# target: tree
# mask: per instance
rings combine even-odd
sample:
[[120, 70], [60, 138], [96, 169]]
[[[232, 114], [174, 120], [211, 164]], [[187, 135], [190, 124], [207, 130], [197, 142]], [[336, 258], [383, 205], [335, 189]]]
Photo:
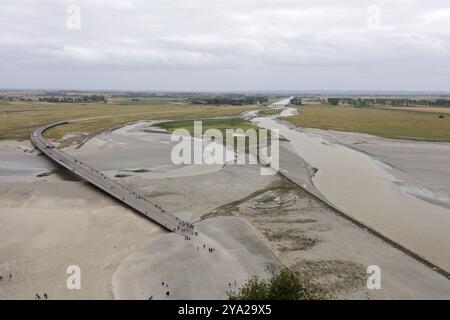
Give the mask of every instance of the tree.
[[340, 101], [340, 99], [338, 98], [329, 98], [327, 99], [330, 104], [334, 105], [338, 105]]
[[239, 291], [238, 293], [230, 292], [228, 294], [230, 300], [263, 300], [268, 299], [269, 293], [269, 284], [267, 280], [261, 280], [257, 277], [253, 277], [244, 284], [244, 285]]
[[297, 271], [287, 267], [282, 267], [278, 269], [273, 266], [269, 266], [272, 275], [272, 279], [260, 279], [257, 277], [253, 277], [246, 282], [242, 288], [240, 288], [238, 292], [228, 292], [229, 300], [315, 300], [322, 299], [326, 296], [320, 288], [306, 279], [302, 279]]

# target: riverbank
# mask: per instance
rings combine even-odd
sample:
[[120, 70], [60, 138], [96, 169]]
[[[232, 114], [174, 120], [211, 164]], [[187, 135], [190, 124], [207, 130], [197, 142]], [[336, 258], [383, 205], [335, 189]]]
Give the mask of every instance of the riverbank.
[[[354, 219], [372, 228], [434, 264], [448, 271], [450, 266], [450, 243], [446, 240], [446, 235], [450, 221], [450, 215], [446, 207], [433, 204], [416, 197], [412, 197], [401, 188], [402, 181], [391, 173], [391, 167], [388, 171], [388, 166], [364, 153], [347, 147], [327, 138], [324, 134], [318, 134], [317, 130], [300, 128], [278, 121], [273, 118], [257, 118], [252, 120], [267, 128], [275, 128], [280, 129], [280, 134], [288, 139], [299, 157], [299, 164], [306, 162], [317, 170], [312, 179], [315, 187], [325, 199]], [[416, 157], [416, 162], [408, 158], [409, 163], [417, 163], [420, 167], [429, 164], [424, 158]], [[292, 176], [291, 172], [295, 172], [295, 161], [285, 168], [288, 177]], [[435, 154], [440, 159], [445, 159], [442, 154]]]

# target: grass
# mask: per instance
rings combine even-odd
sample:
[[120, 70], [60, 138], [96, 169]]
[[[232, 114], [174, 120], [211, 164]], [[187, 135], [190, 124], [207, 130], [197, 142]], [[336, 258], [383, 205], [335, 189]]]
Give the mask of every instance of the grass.
[[283, 110], [279, 109], [271, 109], [267, 108], [267, 109], [260, 110], [258, 113], [258, 115], [263, 116], [278, 115]]
[[[233, 142], [237, 147], [238, 137], [226, 134], [226, 129], [240, 129], [244, 130], [244, 134], [249, 129], [254, 129], [256, 133], [256, 146], [259, 147], [259, 134], [260, 136], [259, 128], [249, 121], [241, 118], [221, 118], [217, 119], [202, 119], [202, 133], [209, 129], [216, 129], [220, 131], [222, 135], [223, 139], [222, 141], [224, 144], [229, 141]], [[182, 120], [180, 121], [175, 121], [158, 124], [159, 127], [172, 131], [179, 129], [186, 129], [192, 136], [194, 132], [194, 120]], [[250, 142], [251, 138], [247, 136], [244, 138], [245, 152], [249, 152]], [[270, 132], [268, 135], [268, 139], [270, 139]]]
[[450, 114], [450, 108], [448, 107], [392, 107], [380, 106], [380, 108], [392, 109], [397, 110], [405, 110], [409, 111], [426, 112], [436, 113], [444, 115], [446, 114]]
[[112, 103], [89, 103], [83, 104], [72, 103], [68, 104], [60, 103], [40, 103], [36, 102], [22, 103], [8, 103], [0, 104], [0, 140], [8, 139], [21, 141], [28, 139], [30, 133], [36, 128], [49, 123], [64, 120], [86, 120], [53, 128], [46, 133], [47, 138], [60, 139], [65, 134], [71, 132], [81, 132], [89, 134], [129, 122], [144, 119], [194, 119], [207, 117], [228, 116], [235, 116], [244, 111], [255, 109], [255, 106], [219, 106], [183, 104], [174, 104], [167, 101], [157, 100], [136, 104], [132, 103], [126, 104], [122, 102]]
[[299, 272], [291, 268], [285, 267], [277, 268], [273, 266], [269, 266], [269, 270], [272, 274], [271, 279], [261, 279], [257, 277], [253, 277], [245, 282], [244, 286], [239, 289], [238, 292], [227, 292], [228, 296], [230, 300], [318, 300], [327, 298], [327, 293], [322, 290], [318, 285], [301, 276]]
[[[202, 130], [203, 132], [209, 129], [217, 129], [221, 131], [223, 136], [225, 136], [226, 129], [237, 129], [239, 128], [245, 130], [252, 128], [257, 130], [256, 126], [252, 124], [252, 122], [239, 118], [222, 118], [220, 119], [202, 119]], [[158, 126], [168, 130], [172, 131], [176, 129], [181, 128], [188, 130], [192, 136], [194, 129], [194, 120], [182, 120], [180, 121], [175, 121], [163, 123], [158, 125]]]
[[406, 110], [399, 110], [364, 107], [355, 108], [353, 107], [331, 106], [303, 106], [299, 108], [300, 115], [292, 117], [283, 117], [282, 119], [290, 122], [297, 126], [315, 128], [359, 132], [372, 134], [388, 138], [399, 138], [416, 140], [439, 141], [450, 141], [450, 116], [446, 114], [443, 118], [439, 118], [440, 114]]

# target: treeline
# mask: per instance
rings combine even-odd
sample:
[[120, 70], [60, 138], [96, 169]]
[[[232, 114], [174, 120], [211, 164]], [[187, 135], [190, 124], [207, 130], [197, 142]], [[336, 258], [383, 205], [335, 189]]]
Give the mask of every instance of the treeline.
[[446, 107], [450, 107], [450, 99], [416, 99], [394, 98], [328, 98], [327, 100], [329, 104], [336, 105], [342, 104], [346, 105], [359, 106], [384, 105], [389, 105], [399, 107], [416, 107], [425, 106]]
[[104, 102], [106, 103], [108, 101], [106, 96], [101, 95], [83, 95], [85, 96], [73, 97], [57, 97], [53, 96], [47, 97], [40, 97], [37, 99], [41, 102], [62, 103], [76, 103], [97, 102]]
[[33, 100], [30, 98], [25, 97], [21, 96], [0, 96], [0, 101], [4, 101], [11, 102], [15, 101], [30, 102]]
[[203, 104], [226, 105], [247, 105], [260, 104], [264, 103], [268, 101], [268, 97], [241, 97], [237, 98], [223, 97], [213, 97], [211, 98], [196, 98], [190, 99], [191, 103], [194, 104]]
[[302, 105], [302, 98], [298, 98], [296, 97], [292, 99], [291, 99], [290, 103], [294, 105]]

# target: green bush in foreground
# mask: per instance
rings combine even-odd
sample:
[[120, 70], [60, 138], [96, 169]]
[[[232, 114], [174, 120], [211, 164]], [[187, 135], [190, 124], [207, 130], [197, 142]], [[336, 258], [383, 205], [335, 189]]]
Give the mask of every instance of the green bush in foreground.
[[229, 299], [232, 300], [314, 300], [323, 299], [325, 296], [321, 289], [311, 282], [301, 278], [299, 272], [287, 267], [282, 267], [277, 271], [272, 266], [272, 278], [267, 280], [254, 277], [248, 280], [238, 292], [228, 292]]

